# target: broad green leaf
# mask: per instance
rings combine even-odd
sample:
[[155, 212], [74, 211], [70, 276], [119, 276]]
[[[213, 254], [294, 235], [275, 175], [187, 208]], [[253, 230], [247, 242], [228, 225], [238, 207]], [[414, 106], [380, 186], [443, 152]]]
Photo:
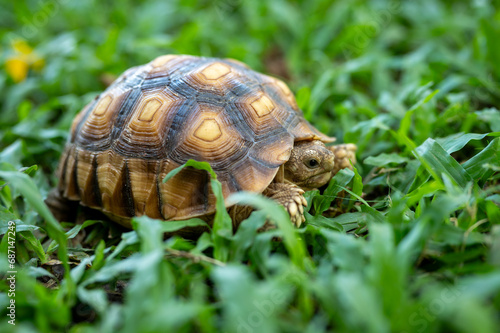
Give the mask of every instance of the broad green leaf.
[[[106, 264], [100, 269], [80, 283], [81, 286], [91, 285], [95, 283], [102, 283], [111, 281], [123, 274], [129, 274], [137, 270], [144, 262], [149, 260], [156, 261], [162, 259], [162, 253], [155, 250], [146, 254], [136, 253], [126, 258], [116, 261], [107, 260]], [[72, 270], [76, 270], [79, 268], [86, 268], [81, 264]]]
[[[176, 221], [167, 221], [157, 220], [161, 223], [162, 232], [174, 232], [186, 228], [203, 226], [207, 226], [206, 222], [198, 218], [192, 218], [192, 219]], [[150, 223], [152, 219], [146, 216], [132, 218], [138, 223]]]
[[359, 122], [354, 126], [346, 133], [344, 138], [346, 142], [354, 142], [359, 143], [359, 138], [364, 137], [368, 139], [371, 137], [370, 133], [372, 133], [376, 130], [379, 129], [383, 131], [391, 130], [389, 126], [394, 120], [390, 118], [390, 116], [386, 114], [380, 114], [369, 120]]
[[39, 240], [33, 235], [32, 231], [21, 231], [17, 230], [17, 232], [16, 236], [18, 236], [28, 242], [32, 249], [36, 254], [40, 260], [43, 265], [47, 260], [46, 254]]
[[331, 203], [335, 200], [338, 193], [342, 191], [344, 187], [351, 182], [355, 175], [353, 171], [347, 168], [339, 171], [330, 181], [328, 186], [325, 190], [322, 195], [318, 195], [313, 198], [313, 205], [315, 209], [315, 215], [318, 216], [330, 207]]
[[487, 273], [473, 276], [469, 276], [463, 279], [460, 283], [460, 289], [463, 294], [472, 296], [478, 299], [486, 300], [493, 295], [498, 295], [500, 292], [500, 271], [494, 271]]
[[345, 272], [355, 272], [365, 265], [366, 261], [365, 255], [367, 245], [365, 241], [362, 240], [343, 233], [336, 232], [328, 229], [321, 229], [321, 233], [327, 240], [325, 246], [330, 254], [332, 264], [337, 268]]
[[[353, 167], [354, 176], [352, 186], [352, 191], [356, 196], [356, 198], [361, 198], [363, 191], [363, 183], [362, 178], [359, 173], [356, 167]], [[356, 202], [354, 200], [350, 200], [347, 209], [347, 211], [351, 211], [351, 210]]]
[[444, 138], [437, 138], [436, 141], [450, 154], [460, 150], [472, 140], [480, 140], [489, 135], [488, 133], [483, 134], [467, 133], [457, 133]]
[[406, 304], [407, 292], [406, 278], [410, 264], [405, 257], [398, 256], [394, 236], [394, 231], [391, 224], [385, 223], [380, 223], [370, 225], [370, 230], [369, 251], [371, 260], [367, 272], [369, 279], [373, 284], [380, 294], [384, 296], [382, 300], [383, 307], [386, 313], [396, 313], [401, 310], [401, 304]]
[[[319, 215], [315, 216], [307, 213], [305, 213], [306, 221], [308, 224], [316, 226], [330, 229], [338, 231], [344, 231], [344, 229], [342, 225], [336, 221], [330, 218], [325, 217], [321, 215]], [[344, 213], [340, 216], [345, 215]]]
[[212, 272], [212, 277], [220, 294], [222, 309], [223, 307], [223, 319], [224, 331], [229, 332], [250, 332], [254, 331], [255, 322], [249, 314], [253, 314], [259, 317], [259, 331], [268, 332], [274, 332], [278, 331], [278, 318], [277, 316], [286, 305], [291, 295], [292, 290], [287, 284], [285, 273], [279, 274], [282, 276], [279, 280], [275, 279], [269, 279], [263, 282], [256, 280], [254, 276], [247, 267], [233, 264], [225, 267], [218, 267]]
[[345, 213], [331, 219], [331, 221], [335, 222], [340, 224], [346, 232], [356, 229], [361, 225], [364, 224], [368, 223], [367, 213], [363, 212], [354, 212], [352, 213]]
[[470, 174], [473, 179], [477, 180], [481, 179], [485, 180], [494, 173], [494, 170], [491, 170], [484, 167], [485, 165], [490, 164], [498, 166], [500, 165], [500, 138], [496, 138], [490, 142], [487, 147], [480, 152], [476, 155], [467, 161], [462, 165], [465, 170]]
[[159, 220], [150, 218], [146, 216], [142, 216], [140, 217], [134, 217], [131, 222], [139, 237], [141, 241], [141, 249], [143, 253], [148, 253], [154, 251], [163, 250], [163, 239], [162, 226], [163, 222]]
[[297, 103], [301, 109], [309, 110], [308, 109], [308, 105], [310, 104], [311, 94], [311, 90], [308, 86], [304, 86], [297, 91], [296, 96]]
[[73, 280], [77, 285], [80, 283], [82, 278], [85, 274], [87, 267], [87, 265], [91, 265], [91, 261], [92, 259], [91, 257], [87, 257], [80, 262], [80, 264], [73, 268], [70, 273]]
[[316, 190], [307, 191], [304, 193], [304, 197], [306, 200], [308, 205], [307, 206], [307, 207], [311, 207], [312, 201], [316, 195], [317, 196], [321, 194], [320, 193], [319, 190], [315, 189]]
[[101, 240], [97, 246], [94, 253], [94, 259], [93, 257], [92, 268], [94, 270], [99, 270], [105, 263], [104, 259], [105, 253], [105, 248], [106, 246], [104, 240]]
[[382, 223], [386, 222], [386, 219], [384, 215], [380, 212], [371, 207], [365, 203], [366, 204], [361, 206], [361, 209], [363, 213], [367, 214], [367, 221], [370, 222], [378, 223]]
[[433, 139], [427, 139], [424, 143], [415, 150], [416, 155], [427, 170], [436, 180], [440, 180], [442, 177], [442, 173], [448, 175], [455, 183], [464, 188], [472, 178], [468, 172], [452, 157]]
[[328, 98], [331, 93], [329, 89], [326, 88], [333, 78], [335, 74], [335, 70], [333, 68], [322, 73], [316, 82], [312, 90], [306, 107], [305, 108], [305, 115], [306, 119], [311, 119], [311, 115], [314, 114], [318, 106], [322, 104], [326, 98]]
[[374, 166], [381, 167], [388, 166], [386, 165], [393, 164], [401, 164], [405, 163], [409, 161], [409, 159], [405, 157], [403, 157], [396, 153], [386, 154], [384, 153], [379, 155], [367, 157], [363, 162], [363, 163]]
[[500, 112], [498, 109], [494, 108], [488, 108], [490, 109], [486, 109], [479, 111], [475, 112], [480, 120], [486, 122], [490, 124], [491, 130], [496, 132], [500, 131]]
[[224, 262], [229, 258], [229, 244], [228, 240], [232, 235], [232, 221], [226, 209], [226, 205], [224, 200], [221, 183], [215, 179], [211, 179], [211, 183], [212, 189], [216, 197], [216, 211], [213, 224], [214, 246], [214, 256], [215, 258]]
[[35, 225], [27, 224], [23, 221], [18, 219], [15, 215], [11, 213], [7, 210], [6, 210], [2, 212], [0, 210], [0, 235], [2, 235], [6, 234], [9, 229], [8, 221], [14, 221], [16, 226], [16, 230], [17, 232], [26, 231], [34, 231], [39, 229], [41, 228]]
[[436, 192], [445, 188], [441, 182], [435, 181], [429, 181], [417, 187], [414, 191], [410, 192], [405, 196], [408, 200], [408, 205], [411, 206], [415, 205], [418, 202], [424, 197], [428, 197], [433, 196]]
[[387, 318], [383, 315], [384, 310], [381, 306], [381, 295], [379, 295], [377, 290], [367, 283], [367, 281], [361, 275], [354, 272], [344, 272], [337, 273], [333, 279], [333, 287], [342, 301], [340, 304], [342, 308], [338, 309], [343, 312], [345, 317], [344, 321], [356, 331], [373, 332], [389, 332], [389, 324]]
[[217, 179], [217, 177], [215, 173], [211, 167], [208, 162], [202, 162], [190, 159], [184, 164], [172, 170], [164, 177], [163, 181], [164, 183], [175, 176], [176, 175], [183, 169], [186, 167], [193, 167], [200, 170], [204, 170], [208, 172], [213, 179]]
[[266, 220], [266, 214], [262, 211], [254, 211], [248, 218], [240, 223], [231, 243], [231, 259], [235, 261], [242, 260], [244, 253], [253, 243], [257, 234], [257, 230], [265, 224]]
[[31, 277], [36, 278], [45, 277], [49, 277], [53, 279], [56, 279], [56, 277], [51, 273], [45, 269], [41, 267], [34, 267], [30, 266], [26, 269], [28, 269], [28, 273]]
[[414, 258], [421, 250], [433, 231], [440, 227], [440, 224], [451, 215], [450, 214], [464, 205], [468, 200], [467, 192], [460, 195], [439, 193], [435, 197], [432, 202], [421, 214], [415, 221], [412, 229], [398, 245], [398, 251], [400, 255], [409, 258]]
[[[478, 140], [482, 139], [487, 136], [495, 135], [495, 133], [478, 134], [470, 133], [458, 133], [444, 138], [435, 139], [437, 143], [442, 145], [443, 149], [445, 149], [449, 155], [450, 154], [457, 151], [461, 149], [468, 143], [472, 140]], [[417, 172], [417, 176], [410, 187], [410, 191], [413, 191], [417, 189], [417, 187], [424, 183], [428, 180], [430, 176], [425, 167], [421, 165]], [[473, 177], [471, 173], [472, 178], [476, 179], [476, 177]]]
[[106, 293], [102, 290], [98, 289], [87, 289], [80, 285], [77, 289], [77, 295], [80, 300], [85, 303], [91, 306], [100, 314], [104, 315], [108, 306], [109, 306]]
[[[497, 224], [492, 227], [491, 235], [492, 239], [492, 245], [489, 252], [488, 259], [488, 263], [496, 267], [497, 269], [500, 268], [500, 224]], [[497, 217], [499, 217], [498, 221], [500, 221], [500, 216]]]
[[500, 206], [497, 201], [495, 205], [495, 201], [491, 200], [494, 198], [489, 197], [485, 203], [486, 207], [486, 214], [490, 222], [497, 224], [500, 224]]

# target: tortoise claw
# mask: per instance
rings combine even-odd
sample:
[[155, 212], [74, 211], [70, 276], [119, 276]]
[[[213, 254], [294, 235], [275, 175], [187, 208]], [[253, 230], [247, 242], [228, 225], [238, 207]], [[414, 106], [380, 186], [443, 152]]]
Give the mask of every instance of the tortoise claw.
[[305, 191], [293, 184], [273, 183], [264, 191], [264, 194], [277, 202], [282, 205], [289, 214], [291, 222], [298, 227], [305, 221], [304, 212], [304, 207], [308, 205], [303, 195]]

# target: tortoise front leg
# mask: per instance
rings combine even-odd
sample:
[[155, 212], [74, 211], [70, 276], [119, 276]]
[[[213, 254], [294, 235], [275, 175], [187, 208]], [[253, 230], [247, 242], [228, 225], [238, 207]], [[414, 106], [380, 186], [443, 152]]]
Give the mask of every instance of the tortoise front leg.
[[335, 154], [335, 165], [333, 171], [333, 176], [342, 169], [347, 168], [352, 169], [351, 161], [354, 165], [356, 162], [356, 156], [357, 146], [351, 143], [343, 144], [326, 147]]
[[[284, 207], [290, 216], [292, 223], [298, 227], [305, 221], [304, 212], [304, 206], [307, 206], [307, 202], [302, 194], [306, 193], [302, 189], [291, 183], [272, 183], [263, 191], [263, 195], [273, 200]], [[229, 208], [228, 212], [233, 222], [233, 228], [237, 228], [242, 221], [248, 218], [253, 210], [253, 207], [249, 206], [236, 205]], [[264, 226], [259, 231], [274, 229], [276, 227], [268, 220]]]
[[292, 223], [298, 227], [305, 221], [304, 212], [304, 206], [307, 206], [307, 202], [303, 195], [305, 193], [302, 189], [295, 185], [290, 183], [272, 183], [264, 190], [263, 194], [283, 206], [290, 216]]

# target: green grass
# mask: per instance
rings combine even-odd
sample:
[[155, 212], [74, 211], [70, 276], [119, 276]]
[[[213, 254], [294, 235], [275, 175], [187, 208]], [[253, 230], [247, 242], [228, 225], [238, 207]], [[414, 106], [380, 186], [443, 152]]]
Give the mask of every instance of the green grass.
[[[8, 272], [9, 221], [16, 221], [16, 327], [8, 324], [9, 284], [5, 278], [0, 284], [0, 332], [157, 332], [162, 331], [199, 332], [497, 332], [500, 325], [500, 96], [500, 14], [498, 1], [340, 1], [328, 0], [286, 1], [282, 0], [160, 1], [4, 1], [0, 1], [0, 222], [0, 271]], [[178, 230], [184, 223], [167, 224], [145, 218], [136, 219], [133, 232], [106, 221], [88, 221], [82, 224], [56, 222], [42, 201], [56, 181], [54, 174], [73, 116], [112, 80], [126, 69], [167, 53], [230, 57], [245, 62], [258, 71], [278, 76], [288, 82], [307, 118], [323, 132], [359, 146], [356, 170], [340, 172], [323, 192], [307, 192], [310, 210], [305, 227], [291, 228], [283, 209], [260, 197], [243, 194], [230, 198], [258, 208], [233, 236], [225, 212], [219, 210], [213, 230], [193, 241], [176, 236], [163, 240], [162, 232]], [[275, 219], [278, 230], [257, 233], [268, 215]], [[190, 219], [191, 226], [202, 222]]]

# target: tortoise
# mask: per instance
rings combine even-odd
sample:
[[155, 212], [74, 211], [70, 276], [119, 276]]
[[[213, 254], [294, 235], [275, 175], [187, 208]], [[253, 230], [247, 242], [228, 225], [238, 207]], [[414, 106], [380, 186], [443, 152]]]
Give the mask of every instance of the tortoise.
[[[356, 146], [352, 144], [325, 146], [336, 139], [319, 132], [305, 118], [289, 88], [281, 80], [256, 72], [237, 60], [179, 55], [163, 55], [144, 65], [128, 69], [76, 116], [58, 168], [59, 185], [46, 201], [54, 212], [66, 199], [105, 213], [110, 219], [130, 228], [131, 217], [144, 215], [166, 221], [213, 216], [216, 199], [210, 187], [208, 173], [191, 167], [185, 168], [166, 183], [161, 182], [167, 174], [190, 159], [209, 162], [221, 183], [224, 198], [238, 191], [261, 193], [284, 206], [296, 227], [304, 221], [304, 191], [319, 187], [327, 183], [340, 168], [350, 167], [349, 160], [354, 161]], [[249, 215], [248, 209], [226, 204], [236, 225]]]

